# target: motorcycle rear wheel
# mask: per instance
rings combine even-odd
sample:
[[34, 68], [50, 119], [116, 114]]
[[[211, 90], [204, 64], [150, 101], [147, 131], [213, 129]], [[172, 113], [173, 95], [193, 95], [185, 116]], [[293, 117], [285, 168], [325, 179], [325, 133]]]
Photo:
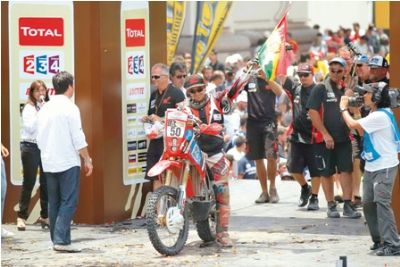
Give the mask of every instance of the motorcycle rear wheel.
[[[149, 238], [154, 248], [161, 254], [167, 256], [177, 255], [183, 248], [187, 240], [189, 227], [188, 213], [188, 209], [186, 206], [183, 215], [184, 223], [182, 229], [177, 233], [172, 233], [168, 228], [165, 221], [168, 209], [177, 206], [178, 190], [175, 188], [167, 186], [162, 186], [152, 193], [151, 197], [150, 197], [147, 209], [147, 219], [146, 221]], [[172, 242], [168, 242], [171, 238]]]

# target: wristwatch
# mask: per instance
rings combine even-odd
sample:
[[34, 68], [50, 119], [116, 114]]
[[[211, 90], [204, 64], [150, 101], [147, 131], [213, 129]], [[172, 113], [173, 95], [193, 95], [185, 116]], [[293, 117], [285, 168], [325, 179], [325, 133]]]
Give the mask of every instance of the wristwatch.
[[344, 109], [340, 108], [340, 113], [344, 113], [343, 112], [348, 110], [349, 109]]

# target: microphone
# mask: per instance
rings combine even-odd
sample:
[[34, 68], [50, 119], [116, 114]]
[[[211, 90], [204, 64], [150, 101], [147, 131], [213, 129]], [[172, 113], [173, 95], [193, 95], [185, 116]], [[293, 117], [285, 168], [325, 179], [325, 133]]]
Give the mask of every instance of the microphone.
[[45, 101], [45, 97], [42, 95], [40, 95], [40, 100], [43, 104]]

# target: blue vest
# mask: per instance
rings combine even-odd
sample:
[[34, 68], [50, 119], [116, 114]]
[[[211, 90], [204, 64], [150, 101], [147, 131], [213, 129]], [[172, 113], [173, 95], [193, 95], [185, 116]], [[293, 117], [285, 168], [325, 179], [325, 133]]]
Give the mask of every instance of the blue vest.
[[[374, 161], [380, 157], [380, 154], [376, 151], [374, 147], [371, 139], [371, 135], [366, 132], [364, 132], [364, 139], [363, 143], [364, 149], [360, 156], [366, 161], [370, 162]], [[393, 141], [396, 143], [397, 147], [397, 151], [399, 154], [400, 150], [400, 132], [397, 123], [393, 114], [390, 110], [390, 112], [384, 109], [379, 109], [378, 111], [384, 112], [389, 118], [391, 122], [391, 128], [392, 128], [395, 140]]]

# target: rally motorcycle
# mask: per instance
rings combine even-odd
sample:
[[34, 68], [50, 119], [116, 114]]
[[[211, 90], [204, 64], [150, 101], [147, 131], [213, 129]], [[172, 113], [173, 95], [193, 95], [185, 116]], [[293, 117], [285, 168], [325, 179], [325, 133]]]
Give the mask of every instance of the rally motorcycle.
[[168, 109], [165, 114], [164, 131], [164, 150], [160, 161], [149, 170], [148, 176], [157, 177], [163, 185], [153, 192], [149, 200], [147, 208], [147, 231], [153, 247], [160, 253], [167, 256], [178, 254], [183, 248], [188, 238], [189, 222], [189, 215], [196, 225], [198, 235], [203, 241], [208, 242], [215, 240], [217, 221], [217, 206], [212, 176], [206, 166], [205, 160], [207, 156], [200, 148], [196, 139], [200, 132], [198, 120], [189, 111], [178, 109]]

